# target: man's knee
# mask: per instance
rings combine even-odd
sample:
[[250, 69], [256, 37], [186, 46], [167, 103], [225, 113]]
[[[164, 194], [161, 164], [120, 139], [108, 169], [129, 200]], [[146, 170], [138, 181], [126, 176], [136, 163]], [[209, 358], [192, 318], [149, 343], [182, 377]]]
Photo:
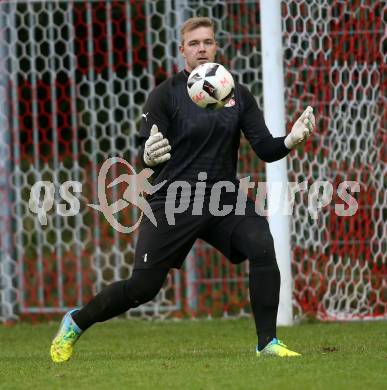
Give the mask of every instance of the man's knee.
[[276, 264], [274, 245], [273, 239], [271, 234], [269, 230], [258, 233], [256, 232], [249, 234], [246, 238], [246, 243], [248, 255], [251, 264], [265, 266], [273, 265]]
[[154, 270], [135, 270], [131, 278], [126, 281], [125, 286], [125, 294], [128, 298], [129, 302], [131, 308], [136, 307], [152, 300], [156, 297], [162, 286], [164, 281], [167, 274], [167, 270], [166, 272]]
[[140, 305], [148, 302], [154, 299], [157, 295], [159, 291], [159, 289], [155, 290], [156, 289], [151, 289], [147, 288], [149, 289], [140, 290], [136, 291], [136, 293], [129, 296], [129, 298], [132, 304], [131, 307], [136, 307]]

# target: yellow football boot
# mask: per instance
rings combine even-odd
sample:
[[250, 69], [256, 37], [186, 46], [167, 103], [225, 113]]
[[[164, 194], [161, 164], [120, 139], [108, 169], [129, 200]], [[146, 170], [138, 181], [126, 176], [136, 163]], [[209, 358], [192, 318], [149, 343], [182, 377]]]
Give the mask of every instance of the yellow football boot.
[[71, 357], [73, 352], [73, 347], [74, 345], [81, 335], [82, 331], [77, 325], [71, 317], [71, 314], [79, 309], [75, 309], [66, 313], [62, 320], [58, 331], [51, 344], [50, 353], [52, 361], [56, 363], [60, 363], [68, 361]]
[[302, 356], [299, 353], [292, 351], [284, 344], [279, 340], [275, 337], [270, 343], [266, 345], [264, 349], [260, 351], [258, 349], [258, 345], [256, 348], [256, 352], [258, 357], [274, 356], [277, 357], [293, 357]]

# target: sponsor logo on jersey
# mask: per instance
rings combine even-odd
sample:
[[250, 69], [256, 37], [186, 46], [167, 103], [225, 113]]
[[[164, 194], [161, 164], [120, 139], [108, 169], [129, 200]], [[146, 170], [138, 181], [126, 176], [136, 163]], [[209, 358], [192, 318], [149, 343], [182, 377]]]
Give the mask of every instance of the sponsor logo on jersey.
[[235, 106], [236, 102], [234, 98], [231, 98], [229, 101], [224, 107], [231, 107]]

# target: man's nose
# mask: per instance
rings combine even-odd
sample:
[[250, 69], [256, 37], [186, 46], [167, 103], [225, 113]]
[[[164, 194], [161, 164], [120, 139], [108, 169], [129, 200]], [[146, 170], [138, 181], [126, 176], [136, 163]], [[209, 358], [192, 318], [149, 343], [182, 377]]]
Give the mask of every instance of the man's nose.
[[204, 43], [200, 43], [199, 46], [199, 51], [205, 51], [205, 44]]

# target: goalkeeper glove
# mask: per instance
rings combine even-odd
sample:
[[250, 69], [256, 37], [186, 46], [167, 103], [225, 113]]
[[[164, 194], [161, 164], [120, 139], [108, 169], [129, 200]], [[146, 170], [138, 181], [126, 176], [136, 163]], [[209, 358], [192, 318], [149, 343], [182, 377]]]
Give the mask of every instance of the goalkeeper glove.
[[306, 109], [294, 124], [290, 133], [286, 137], [284, 141], [285, 145], [288, 149], [293, 149], [295, 146], [304, 141], [308, 138], [315, 127], [315, 118], [313, 112], [313, 108], [309, 106]]
[[164, 138], [162, 133], [158, 129], [157, 125], [154, 124], [151, 129], [149, 137], [145, 143], [144, 154], [144, 161], [147, 166], [152, 167], [159, 164], [163, 163], [169, 160], [171, 156], [169, 152], [171, 149], [168, 139]]

